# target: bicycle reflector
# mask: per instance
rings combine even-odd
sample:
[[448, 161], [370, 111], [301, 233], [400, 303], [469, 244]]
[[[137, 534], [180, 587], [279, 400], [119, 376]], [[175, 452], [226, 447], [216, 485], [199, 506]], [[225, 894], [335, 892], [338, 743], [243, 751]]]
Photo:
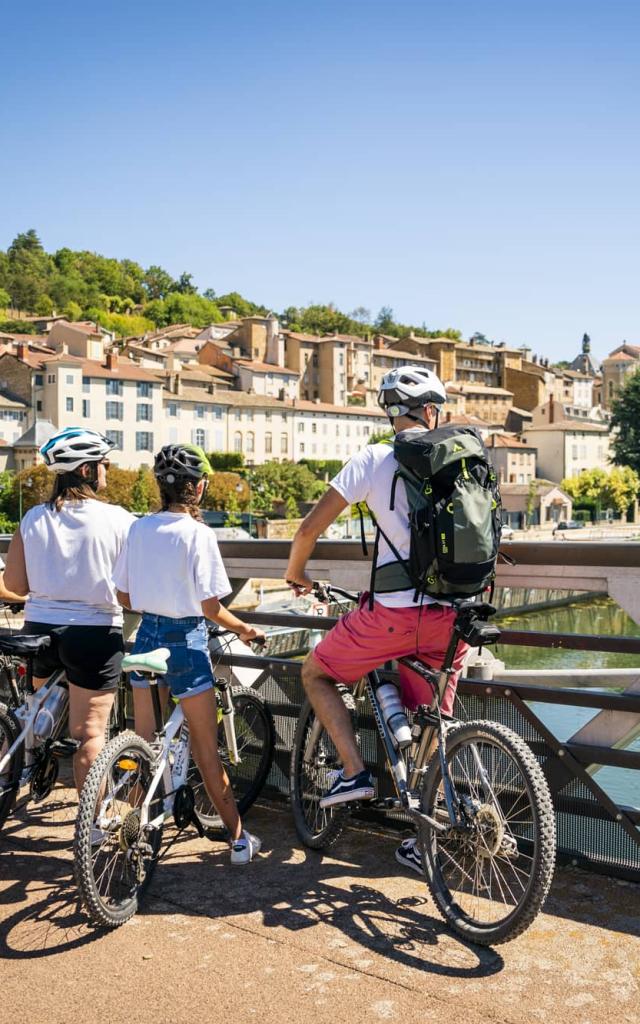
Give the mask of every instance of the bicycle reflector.
[[138, 766], [137, 762], [131, 759], [127, 758], [121, 758], [117, 763], [118, 768], [124, 771], [133, 771], [137, 770]]

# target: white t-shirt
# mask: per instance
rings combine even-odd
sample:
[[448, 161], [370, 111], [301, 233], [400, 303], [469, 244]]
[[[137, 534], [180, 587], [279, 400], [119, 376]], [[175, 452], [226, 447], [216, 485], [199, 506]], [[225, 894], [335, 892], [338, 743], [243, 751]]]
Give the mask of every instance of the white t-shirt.
[[232, 592], [219, 551], [216, 536], [212, 529], [184, 513], [161, 512], [140, 518], [131, 528], [126, 544], [114, 569], [113, 580], [118, 590], [129, 594], [132, 608], [138, 611], [175, 618], [202, 616], [201, 602], [213, 597], [222, 598]]
[[24, 546], [29, 592], [25, 609], [25, 620], [60, 625], [123, 625], [123, 612], [117, 600], [112, 580], [113, 567], [123, 547], [134, 517], [124, 508], [93, 499], [65, 501], [60, 511], [52, 510], [48, 503], [33, 507], [23, 517], [20, 528]]
[[[352, 457], [330, 484], [350, 505], [365, 501], [373, 513], [381, 528], [403, 558], [409, 558], [410, 544], [409, 510], [405, 486], [402, 480], [397, 481], [393, 512], [390, 508], [392, 485], [397, 466], [392, 446], [384, 443], [378, 443], [367, 446]], [[375, 600], [386, 607], [407, 607], [434, 602], [428, 595], [414, 601], [414, 588], [376, 595]], [[381, 533], [378, 550], [377, 567], [395, 561], [396, 557]]]

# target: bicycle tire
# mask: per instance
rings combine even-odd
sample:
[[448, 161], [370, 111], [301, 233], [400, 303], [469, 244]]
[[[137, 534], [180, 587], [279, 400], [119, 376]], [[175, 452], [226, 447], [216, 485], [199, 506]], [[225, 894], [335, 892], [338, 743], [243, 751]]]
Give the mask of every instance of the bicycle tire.
[[[230, 690], [234, 711], [236, 738], [241, 761], [238, 765], [231, 764], [227, 748], [225, 731], [221, 721], [218, 725], [218, 749], [233, 790], [241, 817], [248, 811], [260, 794], [270, 771], [275, 748], [275, 727], [271, 711], [263, 696], [255, 690], [235, 685]], [[189, 766], [188, 781], [194, 791], [195, 803], [195, 812], [206, 834], [213, 835], [222, 831], [224, 827], [220, 818], [206, 791], [196, 764], [192, 759]]]
[[[3, 774], [0, 778], [0, 829], [4, 824], [15, 804], [17, 796], [24, 758], [24, 745], [21, 745], [13, 754]], [[20, 729], [19, 723], [9, 708], [4, 704], [0, 704], [0, 757], [4, 748], [8, 749], [19, 735]]]
[[[291, 805], [296, 831], [303, 844], [313, 850], [327, 849], [335, 843], [345, 828], [349, 815], [348, 807], [337, 805], [323, 809], [319, 807], [319, 799], [330, 787], [328, 772], [341, 769], [341, 762], [336, 749], [326, 730], [322, 726], [312, 753], [313, 761], [305, 765], [304, 757], [311, 729], [315, 721], [315, 714], [309, 701], [305, 700], [296, 726], [292, 748], [289, 780]], [[353, 718], [354, 704], [352, 695], [341, 687], [341, 695]]]
[[[553, 806], [545, 777], [535, 757], [522, 738], [503, 725], [487, 721], [473, 721], [453, 728], [446, 737], [446, 756], [453, 783], [459, 795], [474, 805], [471, 830], [449, 828], [446, 833], [440, 833], [426, 825], [420, 830], [423, 864], [428, 887], [438, 910], [453, 930], [466, 939], [482, 945], [493, 945], [512, 940], [528, 928], [544, 904], [552, 881], [555, 861], [555, 822]], [[437, 753], [430, 762], [422, 789], [422, 811], [442, 820], [442, 811], [434, 812], [443, 775]], [[504, 917], [493, 920], [481, 920], [481, 914], [489, 918], [493, 892], [498, 893], [504, 906]], [[491, 770], [489, 799], [477, 767], [478, 757], [487, 776]], [[472, 914], [465, 904], [475, 907]]]
[[[136, 833], [136, 808], [140, 806], [156, 767], [156, 758], [149, 744], [130, 730], [118, 735], [105, 746], [92, 765], [80, 795], [74, 842], [74, 871], [81, 898], [91, 920], [96, 925], [113, 929], [123, 924], [136, 913], [141, 896], [151, 880], [157, 861], [162, 838], [163, 825], [152, 830], [148, 837], [148, 850], [140, 851], [140, 833]], [[102, 817], [96, 826], [96, 807], [99, 799], [102, 810], [108, 798], [110, 782], [114, 769], [123, 773], [120, 779], [124, 796], [113, 807], [122, 806], [122, 815], [115, 812], [109, 822]], [[158, 814], [165, 794], [163, 783], [161, 779], [150, 809], [151, 816]], [[98, 844], [93, 842], [96, 827], [105, 836]], [[117, 764], [126, 760], [134, 762], [136, 769]], [[102, 892], [100, 887], [106, 873], [108, 892]], [[122, 782], [131, 771], [135, 771], [131, 784]], [[113, 866], [109, 872], [103, 865], [107, 856]], [[138, 791], [132, 804], [131, 793], [137, 786]]]

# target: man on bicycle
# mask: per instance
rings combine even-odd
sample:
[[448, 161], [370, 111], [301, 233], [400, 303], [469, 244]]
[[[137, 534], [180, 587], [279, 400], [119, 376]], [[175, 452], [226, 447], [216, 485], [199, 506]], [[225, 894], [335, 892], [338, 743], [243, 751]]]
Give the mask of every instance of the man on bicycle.
[[[372, 602], [363, 594], [358, 608], [343, 617], [306, 658], [302, 671], [303, 686], [318, 717], [331, 736], [343, 763], [342, 771], [320, 802], [322, 807], [375, 797], [373, 782], [359, 752], [348, 711], [335, 683], [351, 685], [388, 660], [416, 655], [433, 668], [439, 669], [452, 633], [455, 614], [450, 604], [416, 593], [413, 587], [392, 592], [374, 593]], [[298, 594], [308, 593], [313, 585], [305, 570], [317, 540], [349, 505], [365, 501], [381, 528], [376, 562], [377, 568], [396, 560], [387, 538], [402, 558], [410, 558], [409, 508], [404, 484], [399, 480], [392, 509], [390, 499], [396, 466], [392, 444], [376, 443], [367, 446], [351, 458], [334, 479], [321, 499], [301, 524], [293, 540], [286, 579]], [[394, 432], [435, 429], [446, 395], [445, 386], [435, 374], [420, 367], [405, 366], [384, 375], [377, 400], [387, 414]], [[422, 704], [430, 705], [435, 695], [426, 680], [403, 666], [399, 667], [403, 703], [411, 710]], [[441, 713], [451, 715], [457, 680], [467, 648], [460, 643], [453, 674], [441, 705]], [[406, 840], [396, 852], [397, 860], [419, 872], [423, 871], [414, 839]]]

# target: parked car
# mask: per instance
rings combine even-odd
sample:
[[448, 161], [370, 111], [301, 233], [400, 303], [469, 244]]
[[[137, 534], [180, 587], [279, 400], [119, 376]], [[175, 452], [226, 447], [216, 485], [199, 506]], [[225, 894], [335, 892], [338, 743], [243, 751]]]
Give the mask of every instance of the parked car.
[[570, 521], [562, 521], [557, 524], [552, 531], [552, 535], [555, 536], [557, 532], [561, 531], [582, 529], [585, 528], [585, 523], [581, 521], [568, 520]]

